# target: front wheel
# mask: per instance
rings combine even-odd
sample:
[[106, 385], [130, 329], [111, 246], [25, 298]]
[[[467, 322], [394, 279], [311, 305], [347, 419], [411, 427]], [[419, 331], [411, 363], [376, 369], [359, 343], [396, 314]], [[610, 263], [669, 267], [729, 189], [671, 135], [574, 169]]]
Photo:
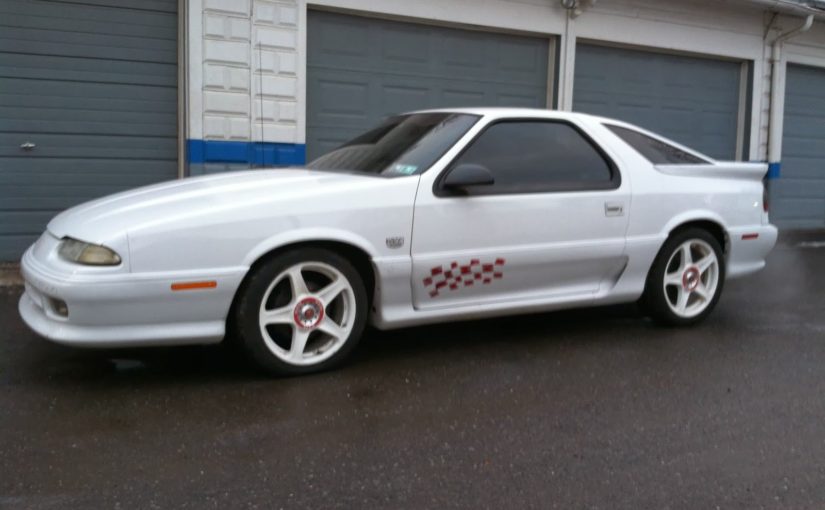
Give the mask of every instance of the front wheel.
[[725, 277], [725, 268], [722, 248], [714, 237], [705, 230], [694, 228], [675, 233], [665, 243], [656, 259], [648, 277], [643, 301], [652, 317], [659, 322], [669, 325], [682, 326], [694, 324], [704, 319], [714, 308], [721, 294]]
[[254, 361], [264, 369], [274, 374], [293, 375], [321, 371], [341, 362], [357, 344], [366, 323], [368, 302], [362, 278], [349, 261], [327, 250], [306, 248], [284, 253], [255, 268], [242, 288], [235, 311], [234, 323], [237, 335]]

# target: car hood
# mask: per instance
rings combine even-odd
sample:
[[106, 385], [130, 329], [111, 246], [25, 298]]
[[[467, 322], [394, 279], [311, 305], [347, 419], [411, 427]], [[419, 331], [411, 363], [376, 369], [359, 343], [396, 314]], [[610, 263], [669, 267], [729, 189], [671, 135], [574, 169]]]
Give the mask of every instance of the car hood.
[[305, 169], [274, 169], [236, 172], [166, 182], [108, 196], [76, 206], [57, 215], [48, 225], [49, 232], [58, 238], [69, 236], [93, 243], [104, 244], [110, 240], [147, 226], [173, 222], [177, 219], [223, 211], [259, 207], [274, 203], [300, 203], [303, 209], [311, 209], [320, 197], [328, 205], [330, 199], [357, 189], [382, 186], [389, 179], [369, 175], [325, 172]]

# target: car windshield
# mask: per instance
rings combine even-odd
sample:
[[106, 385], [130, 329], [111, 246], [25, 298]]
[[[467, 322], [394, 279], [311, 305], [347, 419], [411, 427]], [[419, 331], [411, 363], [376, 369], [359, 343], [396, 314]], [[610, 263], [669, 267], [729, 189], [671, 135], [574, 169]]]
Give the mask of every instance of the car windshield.
[[437, 112], [402, 115], [391, 117], [378, 127], [363, 134], [309, 163], [307, 168], [319, 170], [368, 173], [385, 176], [402, 176], [419, 174], [431, 166], [477, 122], [479, 116], [475, 115]]

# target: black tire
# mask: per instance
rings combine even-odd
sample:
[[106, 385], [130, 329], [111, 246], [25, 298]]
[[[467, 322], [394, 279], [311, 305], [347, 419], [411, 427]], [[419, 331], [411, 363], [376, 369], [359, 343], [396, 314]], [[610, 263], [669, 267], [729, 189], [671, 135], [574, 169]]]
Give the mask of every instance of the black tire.
[[[295, 249], [278, 254], [253, 268], [238, 291], [238, 296], [229, 323], [236, 340], [252, 361], [268, 373], [278, 375], [299, 375], [323, 371], [335, 367], [345, 360], [359, 342], [367, 321], [368, 309], [368, 299], [362, 276], [347, 259], [326, 249], [308, 247]], [[294, 265], [308, 262], [323, 263], [337, 269], [347, 280], [353, 292], [355, 304], [355, 317], [352, 330], [338, 350], [332, 356], [317, 364], [307, 365], [298, 365], [289, 363], [281, 359], [267, 347], [259, 322], [259, 311], [266, 292], [274, 280], [286, 270]]]
[[[723, 289], [726, 272], [724, 254], [723, 250], [716, 238], [706, 230], [694, 227], [690, 227], [673, 233], [663, 245], [654, 262], [649, 272], [644, 293], [640, 302], [645, 312], [658, 323], [667, 326], [689, 326], [699, 323], [710, 314], [717, 304]], [[695, 316], [689, 317], [680, 316], [673, 311], [668, 303], [668, 297], [664, 288], [664, 280], [668, 263], [676, 250], [683, 244], [691, 240], [701, 240], [711, 247], [718, 261], [718, 280], [714, 294], [705, 308]]]

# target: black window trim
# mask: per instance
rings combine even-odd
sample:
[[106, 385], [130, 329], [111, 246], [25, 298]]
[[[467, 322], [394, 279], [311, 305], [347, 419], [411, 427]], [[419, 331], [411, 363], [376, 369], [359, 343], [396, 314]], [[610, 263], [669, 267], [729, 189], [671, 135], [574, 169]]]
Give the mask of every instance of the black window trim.
[[[448, 163], [435, 180], [433, 186], [433, 194], [440, 198], [451, 198], [459, 196], [470, 196], [477, 197], [528, 194], [536, 194], [574, 192], [609, 191], [617, 189], [621, 186], [622, 180], [621, 172], [617, 164], [592, 137], [576, 123], [566, 119], [543, 118], [539, 117], [509, 117], [493, 120], [486, 125], [468, 141], [458, 154]], [[600, 155], [607, 165], [611, 173], [611, 179], [602, 184], [583, 182], [572, 185], [555, 185], [537, 186], [529, 189], [488, 193], [461, 193], [445, 188], [443, 182], [461, 157], [487, 130], [496, 125], [506, 123], [518, 123], [550, 123], [567, 125], [574, 129]]]

